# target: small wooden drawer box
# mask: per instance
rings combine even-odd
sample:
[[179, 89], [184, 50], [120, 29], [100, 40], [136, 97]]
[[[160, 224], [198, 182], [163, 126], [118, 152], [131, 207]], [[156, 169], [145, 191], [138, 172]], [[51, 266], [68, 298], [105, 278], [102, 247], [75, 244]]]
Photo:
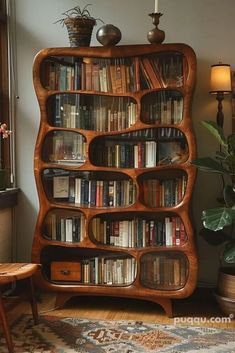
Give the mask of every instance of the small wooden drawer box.
[[54, 281], [80, 281], [81, 279], [81, 266], [80, 262], [52, 262], [51, 265], [51, 280]]

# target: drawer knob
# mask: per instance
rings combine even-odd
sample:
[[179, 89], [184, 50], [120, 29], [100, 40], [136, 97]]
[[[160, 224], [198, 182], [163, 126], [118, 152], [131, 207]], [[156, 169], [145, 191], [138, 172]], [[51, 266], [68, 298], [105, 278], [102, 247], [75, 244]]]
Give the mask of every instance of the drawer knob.
[[70, 270], [61, 269], [63, 270], [60, 271], [62, 275], [69, 275], [70, 274]]

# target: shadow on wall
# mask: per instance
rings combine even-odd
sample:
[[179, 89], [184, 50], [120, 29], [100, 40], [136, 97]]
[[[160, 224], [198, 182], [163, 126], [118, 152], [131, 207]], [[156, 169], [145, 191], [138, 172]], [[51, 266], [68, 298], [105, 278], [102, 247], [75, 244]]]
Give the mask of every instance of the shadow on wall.
[[16, 257], [18, 261], [30, 261], [31, 257], [31, 251], [32, 243], [36, 222], [38, 212], [34, 204], [25, 193], [21, 190], [18, 195], [18, 206], [16, 207], [17, 221], [16, 228], [17, 226], [16, 235]]

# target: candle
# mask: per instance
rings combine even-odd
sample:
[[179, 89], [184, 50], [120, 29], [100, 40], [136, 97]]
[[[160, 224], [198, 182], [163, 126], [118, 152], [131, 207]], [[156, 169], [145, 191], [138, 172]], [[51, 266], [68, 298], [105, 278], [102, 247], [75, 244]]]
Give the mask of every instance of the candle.
[[158, 13], [158, 0], [155, 0], [155, 13]]

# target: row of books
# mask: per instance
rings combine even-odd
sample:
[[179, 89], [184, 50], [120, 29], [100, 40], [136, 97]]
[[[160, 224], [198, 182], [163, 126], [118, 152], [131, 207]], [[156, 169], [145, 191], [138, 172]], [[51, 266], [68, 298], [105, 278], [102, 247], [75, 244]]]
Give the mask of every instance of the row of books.
[[108, 220], [97, 217], [92, 222], [92, 230], [95, 238], [99, 243], [115, 246], [137, 248], [151, 246], [180, 246], [185, 242], [186, 236], [184, 226], [179, 217], [166, 217], [162, 220], [150, 220], [139, 218], [135, 218], [128, 220]]
[[85, 230], [85, 219], [83, 213], [75, 217], [62, 217], [53, 212], [46, 222], [45, 232], [46, 236], [53, 240], [64, 242], [78, 242], [82, 241], [84, 236]]
[[130, 284], [134, 281], [136, 276], [137, 268], [136, 260], [133, 258], [114, 258], [97, 257], [81, 261], [81, 279], [82, 283], [89, 284], [114, 285], [126, 285]]
[[90, 180], [82, 178], [75, 178], [75, 203], [86, 206], [106, 207], [111, 206], [117, 207], [122, 206], [127, 206], [134, 203], [136, 195], [135, 188], [132, 180], [114, 180]]
[[183, 61], [182, 54], [172, 53], [164, 55], [159, 54], [140, 57], [126, 58], [99, 58], [89, 58], [77, 59], [73, 63], [51, 58], [44, 61], [44, 65], [42, 83], [46, 89], [63, 91], [68, 90], [80, 90], [122, 93], [138, 91], [141, 89], [146, 89], [163, 88], [169, 86], [174, 86], [178, 87], [183, 86]]
[[141, 118], [144, 122], [154, 124], [178, 124], [181, 122], [183, 114], [183, 97], [175, 92], [167, 91], [160, 91], [162, 92], [157, 92], [153, 99], [152, 95], [147, 101], [143, 101], [142, 106]]
[[103, 148], [103, 155], [96, 153], [99, 149], [98, 144], [92, 151], [92, 158], [94, 165], [121, 168], [149, 168], [164, 164], [184, 163], [188, 158], [188, 149], [187, 145], [183, 144], [179, 141], [173, 142], [164, 142], [148, 141], [140, 143], [134, 143], [131, 141], [118, 144], [114, 144], [114, 141], [105, 141], [105, 145]]
[[143, 192], [145, 204], [151, 207], [172, 207], [180, 203], [184, 196], [186, 189], [187, 183], [187, 179], [185, 175], [181, 176], [183, 177], [172, 179], [164, 180], [152, 179], [148, 179], [144, 181], [144, 188]]
[[159, 289], [163, 288], [172, 287], [178, 288], [184, 286], [186, 282], [187, 276], [187, 267], [186, 262], [184, 257], [180, 256], [176, 256], [172, 255], [172, 257], [168, 256], [162, 255], [147, 254], [141, 262], [141, 282], [146, 286], [152, 288]]
[[89, 102], [83, 102], [78, 95], [72, 95], [62, 94], [55, 96], [55, 99], [53, 115], [53, 124], [57, 127], [74, 128], [97, 131], [119, 131], [131, 127], [136, 122], [137, 116], [137, 104], [133, 102], [130, 98], [124, 97], [93, 96], [89, 97]]
[[[84, 206], [94, 207], [107, 207], [111, 206], [118, 207], [132, 205], [136, 200], [136, 189], [132, 180], [102, 180], [90, 179], [89, 172], [88, 175], [84, 172], [81, 177], [78, 177], [74, 174], [70, 175], [68, 171], [66, 175], [52, 175], [53, 179], [53, 199], [68, 199], [69, 202], [74, 203]], [[152, 179], [144, 180], [143, 184], [144, 204], [150, 207], [171, 207], [177, 205], [182, 199], [185, 193], [187, 185], [187, 179], [184, 174], [182, 177], [164, 180]]]

